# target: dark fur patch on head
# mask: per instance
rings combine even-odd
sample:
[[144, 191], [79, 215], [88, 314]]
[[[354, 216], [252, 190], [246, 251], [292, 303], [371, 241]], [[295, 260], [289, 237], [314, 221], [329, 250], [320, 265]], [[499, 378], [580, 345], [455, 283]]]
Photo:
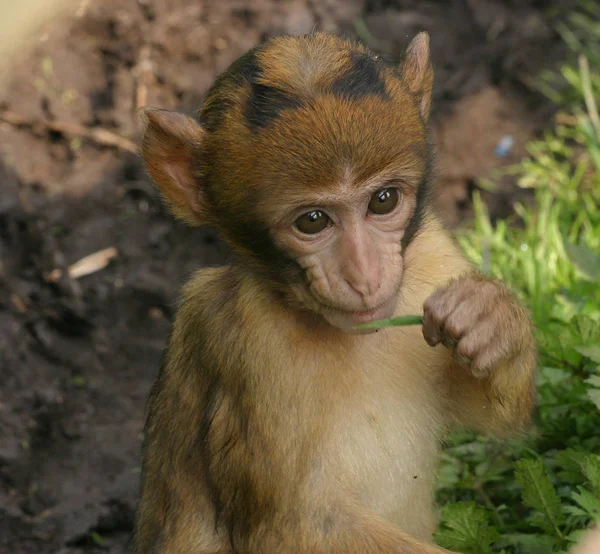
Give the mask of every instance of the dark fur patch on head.
[[222, 96], [221, 91], [230, 87], [241, 87], [248, 83], [254, 83], [262, 71], [257, 59], [257, 55], [263, 46], [259, 45], [249, 51], [238, 59], [224, 72], [215, 80], [208, 93], [203, 107], [198, 116], [198, 120], [208, 132], [212, 132], [222, 125], [225, 115], [232, 107], [233, 103], [232, 99]]
[[207, 95], [205, 103], [198, 117], [199, 121], [208, 132], [212, 132], [218, 129], [222, 124], [226, 114], [234, 105], [235, 94], [231, 95], [222, 93], [250, 85], [251, 91], [244, 113], [248, 127], [253, 130], [260, 129], [279, 116], [281, 110], [300, 107], [302, 103], [300, 99], [279, 88], [258, 82], [263, 74], [258, 58], [259, 52], [266, 47], [264, 43], [256, 47], [239, 58], [223, 73], [216, 79]]
[[361, 98], [365, 96], [373, 95], [389, 101], [390, 97], [385, 88], [385, 83], [380, 74], [377, 61], [367, 54], [359, 52], [353, 51], [350, 55], [351, 64], [349, 69], [339, 78], [333, 83], [331, 89], [334, 94], [351, 98]]
[[246, 108], [245, 116], [249, 127], [253, 130], [259, 129], [265, 126], [277, 118], [282, 110], [297, 108], [302, 106], [302, 101], [298, 98], [278, 88], [255, 82], [252, 82], [251, 87], [252, 92]]

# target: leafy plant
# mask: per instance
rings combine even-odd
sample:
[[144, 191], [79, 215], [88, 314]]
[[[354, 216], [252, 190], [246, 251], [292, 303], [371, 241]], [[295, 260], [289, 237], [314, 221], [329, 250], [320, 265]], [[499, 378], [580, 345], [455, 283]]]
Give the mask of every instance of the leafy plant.
[[558, 29], [578, 58], [561, 69], [560, 75], [545, 73], [540, 82], [543, 90], [567, 111], [557, 115], [555, 128], [528, 145], [529, 156], [509, 171], [521, 187], [533, 189], [534, 207], [521, 204], [515, 206], [515, 218], [492, 223], [485, 205], [476, 194], [474, 200], [475, 226], [459, 235], [459, 242], [468, 257], [482, 270], [503, 280], [530, 308], [540, 349], [539, 370], [537, 379], [538, 401], [535, 430], [530, 436], [507, 445], [466, 432], [451, 437], [444, 451], [438, 482], [438, 499], [443, 508], [438, 543], [466, 554], [494, 552], [533, 554], [566, 551], [582, 530], [600, 518], [600, 123], [596, 98], [600, 98], [600, 6], [595, 2], [582, 2], [582, 9], [569, 15]]

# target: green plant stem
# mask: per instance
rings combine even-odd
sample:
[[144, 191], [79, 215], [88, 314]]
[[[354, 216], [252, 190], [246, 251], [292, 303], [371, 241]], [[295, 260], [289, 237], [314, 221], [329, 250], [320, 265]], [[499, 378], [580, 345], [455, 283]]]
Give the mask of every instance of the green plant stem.
[[423, 316], [417, 315], [405, 315], [407, 316], [402, 316], [356, 325], [355, 329], [384, 328], [388, 327], [405, 326], [423, 324]]
[[485, 491], [481, 482], [476, 482], [473, 487], [475, 491], [479, 494], [487, 508], [490, 510], [497, 526], [501, 528], [505, 528], [505, 521], [488, 495]]
[[578, 58], [580, 72], [584, 99], [590, 120], [598, 137], [600, 137], [600, 118], [596, 102], [594, 98], [590, 76], [589, 62], [587, 57], [581, 54]]

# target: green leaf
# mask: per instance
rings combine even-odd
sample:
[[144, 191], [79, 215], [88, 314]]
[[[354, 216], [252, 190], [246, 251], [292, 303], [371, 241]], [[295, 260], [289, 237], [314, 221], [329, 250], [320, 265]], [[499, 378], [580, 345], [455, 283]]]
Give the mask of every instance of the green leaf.
[[573, 319], [576, 328], [581, 339], [580, 344], [584, 344], [595, 343], [600, 335], [600, 322], [594, 320], [590, 317], [585, 315], [576, 315]]
[[532, 523], [544, 530], [548, 534], [563, 538], [560, 527], [564, 522], [564, 515], [559, 498], [553, 486], [549, 475], [540, 459], [523, 459], [516, 463], [515, 477], [523, 490], [522, 495], [524, 504], [536, 510], [539, 515], [532, 515]]
[[577, 487], [579, 492], [571, 492], [571, 498], [595, 521], [600, 520], [600, 498], [599, 496], [580, 486]]
[[437, 476], [437, 488], [447, 488], [451, 489], [455, 488], [460, 478], [460, 462], [454, 457], [448, 455], [444, 455], [439, 466]]
[[586, 525], [589, 521], [589, 513], [578, 506], [572, 505], [568, 505], [564, 507], [565, 513], [570, 517], [567, 517], [567, 524], [576, 526], [581, 524], [581, 526]]
[[573, 348], [585, 357], [597, 363], [600, 363], [600, 344], [594, 344], [596, 345], [584, 346], [577, 346]]
[[556, 464], [564, 470], [557, 474], [559, 478], [574, 484], [584, 484], [586, 477], [583, 471], [583, 465], [586, 460], [589, 453], [585, 451], [570, 448], [565, 450], [558, 452], [556, 456]]
[[518, 548], [518, 552], [524, 552], [528, 554], [547, 554], [556, 552], [557, 542], [555, 538], [547, 535], [535, 534], [503, 534], [503, 538], [510, 544]]
[[104, 544], [104, 540], [102, 536], [98, 533], [94, 531], [90, 532], [90, 539], [91, 537], [93, 543], [98, 546], [102, 546]]
[[600, 496], [600, 456], [594, 455], [593, 454], [586, 457], [582, 464], [582, 469], [583, 473], [587, 479], [595, 493]]
[[406, 326], [422, 324], [423, 322], [423, 316], [415, 315], [405, 315], [407, 316], [402, 316], [356, 325], [354, 329], [384, 328], [396, 326]]
[[442, 511], [442, 526], [436, 535], [436, 540], [440, 545], [453, 550], [457, 550], [465, 554], [485, 554], [491, 552], [490, 545], [500, 538], [499, 532], [489, 525], [489, 515], [487, 511], [473, 502], [460, 502], [445, 505]]
[[600, 389], [595, 389], [595, 388], [587, 391], [588, 396], [590, 400], [594, 403], [597, 408], [600, 409]]
[[546, 384], [557, 385], [571, 378], [572, 376], [569, 372], [564, 369], [557, 368], [545, 366], [543, 366], [538, 369], [537, 379], [536, 381], [538, 386]]
[[565, 248], [570, 259], [583, 275], [589, 279], [595, 281], [600, 280], [600, 256], [589, 248], [579, 245], [575, 245], [565, 241]]

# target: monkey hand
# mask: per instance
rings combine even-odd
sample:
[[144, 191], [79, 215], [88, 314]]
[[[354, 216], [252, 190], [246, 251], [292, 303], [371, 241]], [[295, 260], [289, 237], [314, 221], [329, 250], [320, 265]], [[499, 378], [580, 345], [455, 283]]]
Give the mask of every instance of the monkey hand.
[[509, 289], [500, 283], [476, 273], [472, 273], [458, 278], [445, 287], [437, 290], [424, 302], [424, 310], [423, 336], [431, 347], [441, 343], [453, 351], [453, 357], [476, 377], [482, 378], [487, 376], [498, 367], [511, 362], [530, 349], [533, 342], [531, 324], [527, 313]]

